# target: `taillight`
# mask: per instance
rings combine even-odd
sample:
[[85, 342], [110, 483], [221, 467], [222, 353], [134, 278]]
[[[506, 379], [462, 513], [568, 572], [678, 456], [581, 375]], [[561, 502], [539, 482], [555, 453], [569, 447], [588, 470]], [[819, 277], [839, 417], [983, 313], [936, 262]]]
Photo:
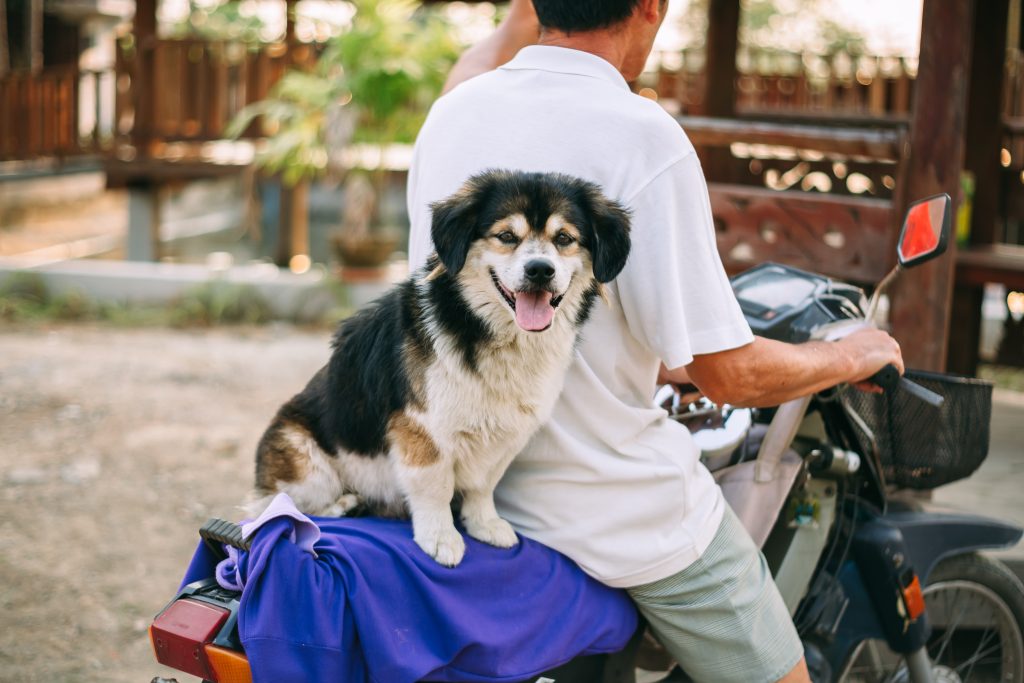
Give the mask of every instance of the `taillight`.
[[215, 637], [230, 614], [229, 610], [187, 598], [175, 601], [156, 618], [149, 631], [156, 657], [160, 663], [206, 680], [221, 680], [216, 677], [206, 647]]
[[219, 683], [252, 683], [251, 672], [247, 658], [242, 654], [236, 651], [212, 645], [206, 645], [205, 650], [210, 664], [215, 674], [211, 679]]

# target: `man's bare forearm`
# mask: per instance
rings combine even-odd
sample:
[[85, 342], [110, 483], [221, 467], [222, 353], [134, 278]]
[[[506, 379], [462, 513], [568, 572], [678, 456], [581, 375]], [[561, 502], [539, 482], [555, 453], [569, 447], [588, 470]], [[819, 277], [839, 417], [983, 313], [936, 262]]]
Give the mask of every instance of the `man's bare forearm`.
[[[796, 345], [759, 338], [747, 346], [721, 352], [696, 356], [691, 364], [678, 370], [712, 400], [720, 404], [728, 403], [739, 406], [772, 406], [846, 382], [855, 383], [864, 381], [888, 363], [893, 363], [902, 373], [903, 365], [898, 344], [886, 334], [877, 330], [864, 330], [837, 342], [812, 342]], [[668, 378], [674, 382], [676, 370], [669, 370]]]

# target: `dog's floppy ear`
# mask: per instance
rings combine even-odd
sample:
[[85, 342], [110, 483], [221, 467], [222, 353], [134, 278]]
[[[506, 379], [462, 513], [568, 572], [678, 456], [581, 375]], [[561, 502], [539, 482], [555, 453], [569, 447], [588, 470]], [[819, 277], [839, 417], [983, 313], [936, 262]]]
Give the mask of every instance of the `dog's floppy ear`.
[[486, 172], [472, 177], [454, 194], [447, 198], [431, 204], [432, 216], [431, 236], [439, 259], [447, 271], [456, 275], [463, 267], [471, 244], [478, 234], [479, 228], [480, 214], [494, 181], [494, 172]]
[[617, 202], [609, 199], [595, 186], [588, 194], [591, 231], [590, 248], [595, 278], [602, 283], [607, 283], [614, 279], [625, 266], [630, 250], [630, 216], [628, 210]]

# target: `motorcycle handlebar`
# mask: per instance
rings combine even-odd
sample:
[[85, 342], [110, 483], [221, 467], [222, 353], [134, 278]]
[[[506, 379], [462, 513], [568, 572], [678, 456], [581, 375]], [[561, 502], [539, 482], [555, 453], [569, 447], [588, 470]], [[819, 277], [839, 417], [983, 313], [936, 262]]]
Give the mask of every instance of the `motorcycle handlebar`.
[[887, 393], [901, 388], [906, 390], [919, 399], [924, 401], [937, 408], [941, 407], [944, 402], [944, 397], [916, 383], [901, 376], [895, 366], [888, 364], [869, 378], [869, 381], [880, 387]]

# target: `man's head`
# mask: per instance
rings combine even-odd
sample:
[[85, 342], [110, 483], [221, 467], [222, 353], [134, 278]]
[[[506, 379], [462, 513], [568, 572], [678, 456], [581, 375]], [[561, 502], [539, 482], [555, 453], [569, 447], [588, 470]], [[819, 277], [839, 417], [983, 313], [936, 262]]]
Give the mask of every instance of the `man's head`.
[[[593, 38], [600, 37], [604, 43], [614, 42], [618, 57], [616, 65], [627, 80], [632, 80], [639, 76], [653, 46], [654, 39], [667, 11], [667, 0], [532, 0], [542, 29], [542, 43], [546, 42], [544, 38], [557, 34], [564, 37], [565, 41], [586, 40], [583, 50], [594, 51]], [[608, 51], [602, 50], [604, 58], [611, 57]]]
[[627, 19], [641, 2], [641, 0], [588, 0], [584, 2], [577, 0], [534, 0], [534, 5], [540, 25], [547, 29], [555, 29], [567, 33], [582, 32], [608, 28]]

